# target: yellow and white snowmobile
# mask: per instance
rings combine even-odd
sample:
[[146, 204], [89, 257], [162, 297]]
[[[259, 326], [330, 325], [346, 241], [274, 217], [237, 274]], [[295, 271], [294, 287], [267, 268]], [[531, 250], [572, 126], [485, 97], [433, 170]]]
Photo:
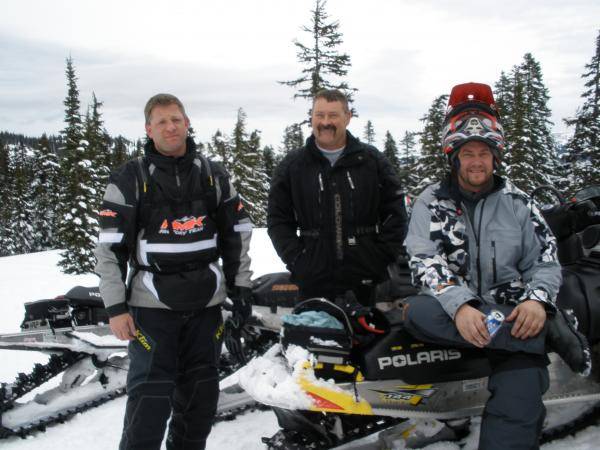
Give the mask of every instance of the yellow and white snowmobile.
[[[386, 312], [384, 321], [378, 321], [379, 313], [366, 325], [373, 333], [357, 333], [358, 328], [351, 323], [344, 309], [326, 299], [310, 299], [298, 305], [293, 311], [295, 317], [312, 310], [336, 318], [341, 327], [307, 325], [283, 322], [280, 342], [262, 356], [251, 361], [239, 372], [239, 384], [257, 401], [273, 408], [282, 430], [264, 442], [272, 449], [331, 448], [410, 419], [446, 419], [444, 438], [460, 438], [467, 421], [461, 420], [481, 413], [488, 397], [487, 380], [490, 370], [488, 359], [480, 349], [450, 348], [418, 341], [403, 329], [401, 308]], [[564, 279], [558, 298], [559, 307], [573, 310], [579, 322], [579, 328], [593, 347], [593, 371], [587, 378], [574, 374], [556, 354], [550, 353], [550, 386], [543, 399], [549, 412], [545, 429], [545, 439], [550, 439], [565, 431], [571, 431], [576, 423], [586, 423], [585, 419], [599, 416], [600, 388], [598, 371], [600, 360], [600, 187], [592, 187], [579, 193], [573, 201], [543, 211], [557, 238]]]

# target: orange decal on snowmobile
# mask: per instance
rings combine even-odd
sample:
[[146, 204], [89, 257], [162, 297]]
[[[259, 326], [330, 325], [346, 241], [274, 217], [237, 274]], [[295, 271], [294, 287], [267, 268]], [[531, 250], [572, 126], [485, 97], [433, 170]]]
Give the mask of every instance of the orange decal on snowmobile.
[[335, 386], [330, 387], [325, 384], [318, 383], [314, 380], [314, 371], [310, 362], [306, 361], [298, 378], [298, 383], [302, 390], [313, 399], [313, 405], [310, 410], [325, 412], [334, 412], [348, 414], [373, 415], [372, 407], [369, 403], [359, 397], [355, 396], [354, 392], [346, 391]]
[[99, 212], [99, 216], [109, 217], [113, 217], [113, 218], [117, 216], [117, 214], [116, 212], [109, 209], [106, 209]]
[[308, 391], [308, 395], [313, 399], [314, 403], [315, 406], [320, 409], [335, 410], [342, 410], [344, 409], [340, 406], [331, 402], [324, 398], [319, 396], [318, 395]]
[[293, 284], [289, 283], [291, 284], [274, 284], [271, 289], [273, 292], [278, 291], [298, 291], [299, 289], [297, 285]]

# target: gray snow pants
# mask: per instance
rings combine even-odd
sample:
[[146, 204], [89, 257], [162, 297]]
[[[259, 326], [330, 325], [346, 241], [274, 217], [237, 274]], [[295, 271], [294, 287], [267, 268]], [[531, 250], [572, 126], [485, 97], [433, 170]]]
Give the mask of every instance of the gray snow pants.
[[[505, 323], [493, 338], [486, 351], [492, 370], [488, 383], [488, 389], [491, 395], [483, 412], [479, 445], [479, 450], [534, 450], [539, 448], [539, 439], [546, 412], [541, 398], [549, 387], [548, 362], [545, 352], [545, 341], [546, 327], [538, 336], [526, 340], [516, 339], [510, 335], [511, 324]], [[409, 297], [406, 303], [405, 328], [416, 338], [426, 342], [458, 347], [475, 348], [461, 337], [452, 320], [434, 297], [423, 295]], [[498, 309], [508, 316], [512, 310], [513, 306], [484, 304], [478, 307], [485, 315], [492, 309]]]

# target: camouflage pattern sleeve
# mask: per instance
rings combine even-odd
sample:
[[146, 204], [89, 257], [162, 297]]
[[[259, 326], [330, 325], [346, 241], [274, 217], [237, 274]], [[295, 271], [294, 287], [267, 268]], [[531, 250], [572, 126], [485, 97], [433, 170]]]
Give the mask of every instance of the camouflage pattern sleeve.
[[[415, 203], [412, 212], [405, 244], [410, 257], [410, 265], [414, 284], [422, 289], [422, 293], [434, 296], [440, 303], [446, 312], [453, 318], [460, 306], [477, 298], [476, 294], [471, 291], [467, 285], [459, 267], [466, 263], [462, 258], [466, 257], [459, 245], [449, 255], [444, 249], [440, 240], [436, 236], [444, 222], [443, 218], [433, 215], [428, 205], [434, 201], [430, 188], [422, 193]], [[455, 238], [460, 240], [460, 235]]]

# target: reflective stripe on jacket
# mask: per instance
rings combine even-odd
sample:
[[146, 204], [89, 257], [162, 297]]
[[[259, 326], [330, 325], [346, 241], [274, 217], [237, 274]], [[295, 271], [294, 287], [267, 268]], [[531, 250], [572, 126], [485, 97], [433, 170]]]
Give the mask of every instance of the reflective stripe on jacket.
[[[164, 308], [179, 310], [192, 310], [221, 303], [226, 297], [226, 288], [237, 286], [250, 287], [250, 261], [248, 253], [252, 224], [227, 174], [221, 166], [209, 161], [214, 187], [218, 192], [218, 204], [210, 206], [211, 199], [202, 180], [202, 169], [197, 158], [193, 141], [188, 138], [186, 155], [180, 158], [170, 158], [157, 153], [150, 141], [146, 148], [150, 178], [146, 193], [141, 196], [135, 159], [130, 161], [112, 173], [99, 215], [101, 229], [95, 253], [97, 257], [96, 272], [101, 276], [100, 291], [109, 315], [114, 316], [127, 311], [127, 303], [134, 306]], [[139, 269], [131, 281], [130, 295], [127, 300], [126, 275], [130, 268], [129, 261], [135, 261]], [[219, 256], [223, 261], [223, 268], [218, 263]]]

